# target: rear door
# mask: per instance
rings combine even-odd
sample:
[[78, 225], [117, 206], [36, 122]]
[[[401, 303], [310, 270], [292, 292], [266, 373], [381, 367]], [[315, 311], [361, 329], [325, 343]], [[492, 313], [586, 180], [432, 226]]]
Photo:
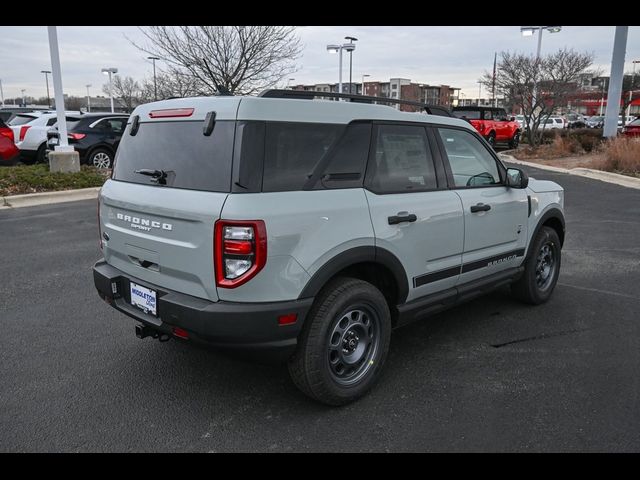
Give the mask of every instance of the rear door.
[[401, 261], [407, 274], [410, 290], [406, 301], [453, 287], [459, 276], [463, 243], [463, 226], [462, 204], [455, 192], [447, 189], [445, 176], [441, 165], [433, 160], [438, 151], [423, 125], [379, 124], [374, 126], [372, 143], [365, 181], [366, 194], [376, 239], [376, 246], [388, 250]]
[[437, 130], [441, 147], [444, 151], [445, 162], [451, 186], [462, 202], [464, 213], [464, 248], [461, 274], [459, 280], [460, 284], [484, 277], [518, 265], [522, 262], [527, 238], [528, 202], [526, 190], [509, 188], [504, 185], [505, 172], [503, 167], [481, 141], [472, 132], [462, 129], [439, 127]]
[[[113, 178], [105, 183], [100, 194], [100, 216], [103, 235], [103, 251], [106, 262], [122, 271], [151, 284], [213, 301], [218, 299], [215, 283], [213, 251], [214, 222], [218, 219], [230, 188], [232, 155], [235, 121], [217, 121], [211, 136], [203, 135], [203, 121], [183, 121], [141, 122], [135, 135], [130, 135], [132, 126], [128, 126], [115, 158]], [[164, 179], [146, 175], [141, 172], [162, 172]]]

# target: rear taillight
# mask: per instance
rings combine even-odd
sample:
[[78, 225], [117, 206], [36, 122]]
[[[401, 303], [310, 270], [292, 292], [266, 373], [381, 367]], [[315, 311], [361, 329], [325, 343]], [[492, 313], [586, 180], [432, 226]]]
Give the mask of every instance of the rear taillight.
[[31, 126], [26, 125], [25, 126], [21, 126], [19, 134], [19, 141], [23, 141], [26, 134], [26, 133], [30, 127]]
[[87, 134], [77, 133], [69, 133], [68, 136], [68, 138], [75, 140], [79, 140], [83, 139], [86, 135]]
[[216, 285], [223, 288], [235, 288], [245, 283], [255, 276], [265, 266], [267, 254], [267, 243], [265, 222], [261, 220], [245, 220], [241, 221], [219, 220], [215, 222], [214, 233], [214, 250]]

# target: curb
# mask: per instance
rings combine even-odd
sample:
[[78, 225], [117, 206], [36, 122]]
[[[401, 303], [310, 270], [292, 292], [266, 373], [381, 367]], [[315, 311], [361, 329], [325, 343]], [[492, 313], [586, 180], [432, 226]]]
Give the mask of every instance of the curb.
[[624, 175], [598, 170], [578, 167], [571, 169], [556, 167], [518, 160], [514, 157], [510, 155], [499, 153], [499, 157], [509, 163], [517, 164], [554, 172], [581, 176], [629, 188], [640, 189], [640, 178], [636, 178]]
[[0, 197], [0, 208], [16, 208], [33, 206], [47, 204], [51, 204], [84, 200], [97, 198], [98, 193], [101, 187], [93, 187], [83, 189], [47, 192]]

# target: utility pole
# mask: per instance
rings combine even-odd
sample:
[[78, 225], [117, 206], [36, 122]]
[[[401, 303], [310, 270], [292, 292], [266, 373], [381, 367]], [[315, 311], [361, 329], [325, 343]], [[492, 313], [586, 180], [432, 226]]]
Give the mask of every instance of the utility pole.
[[45, 74], [46, 83], [47, 97], [47, 104], [48, 108], [51, 108], [51, 104], [50, 97], [48, 79], [48, 74], [51, 74], [51, 71], [44, 70], [40, 72]]
[[608, 100], [606, 109], [603, 136], [612, 138], [617, 136], [617, 126], [618, 116], [620, 112], [620, 102], [622, 91], [623, 75], [628, 32], [628, 26], [616, 26], [614, 38], [614, 45], [612, 57], [610, 78], [607, 98]]
[[58, 131], [59, 129], [59, 145], [55, 147], [55, 151], [73, 151], [73, 147], [68, 146], [67, 128], [66, 125], [64, 99], [62, 86], [61, 71], [58, 46], [57, 31], [56, 26], [48, 26], [48, 32], [52, 71], [52, 75], [54, 90], [54, 96], [56, 108]]
[[157, 93], [157, 85], [156, 72], [156, 68], [155, 61], [160, 59], [159, 57], [151, 56], [148, 57], [148, 59], [152, 60], [153, 64], [154, 87], [154, 100], [156, 101], [158, 100]]
[[[353, 93], [352, 90], [352, 55], [353, 49], [348, 49], [350, 58], [349, 61], [349, 94]], [[344, 39], [349, 40], [349, 44], [352, 45], [354, 41], [357, 41], [358, 39], [354, 37], [348, 36]]]
[[87, 112], [89, 113], [91, 112], [90, 108], [90, 98], [89, 89], [92, 85], [91, 84], [87, 84], [86, 86], [87, 90]]

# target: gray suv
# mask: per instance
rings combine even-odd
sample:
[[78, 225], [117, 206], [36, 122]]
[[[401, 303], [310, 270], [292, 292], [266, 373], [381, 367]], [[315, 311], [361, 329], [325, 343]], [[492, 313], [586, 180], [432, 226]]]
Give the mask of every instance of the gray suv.
[[509, 283], [516, 298], [537, 305], [549, 299], [558, 278], [565, 232], [563, 188], [553, 182], [528, 179], [523, 171], [505, 167], [484, 139], [465, 120], [429, 114], [406, 113], [387, 106], [361, 102], [280, 98], [273, 93], [261, 97], [216, 97], [175, 99], [138, 106], [130, 117], [116, 156], [112, 177], [103, 185], [99, 197], [100, 244], [104, 258], [94, 265], [94, 281], [100, 296], [116, 309], [137, 320], [136, 335], [166, 340], [171, 338], [249, 353], [259, 358], [286, 362], [294, 383], [308, 396], [330, 405], [346, 404], [367, 392], [381, 374], [393, 329]]

